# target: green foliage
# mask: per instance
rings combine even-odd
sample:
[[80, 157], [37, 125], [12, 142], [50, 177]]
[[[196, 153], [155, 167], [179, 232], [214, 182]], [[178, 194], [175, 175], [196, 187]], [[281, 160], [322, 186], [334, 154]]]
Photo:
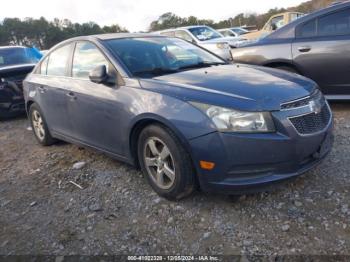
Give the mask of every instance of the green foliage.
[[102, 28], [97, 24], [93, 22], [78, 24], [80, 23], [72, 23], [69, 19], [59, 20], [57, 18], [50, 22], [42, 17], [39, 19], [27, 18], [23, 20], [16, 18], [5, 18], [1, 24], [0, 22], [0, 45], [16, 45], [35, 46], [42, 50], [51, 48], [54, 45], [66, 39], [73, 37], [84, 35], [88, 35], [106, 33], [110, 33], [127, 32], [127, 30], [117, 25], [105, 26]]
[[[127, 32], [127, 30], [116, 24], [114, 25], [101, 27], [97, 24], [93, 22], [78, 24], [66, 19], [60, 20], [56, 18], [52, 21], [48, 21], [42, 17], [39, 19], [27, 18], [23, 20], [16, 18], [5, 18], [0, 25], [0, 45], [18, 45], [35, 46], [42, 50], [51, 48], [54, 45], [66, 39], [77, 36], [105, 33], [110, 33]], [[207, 25], [218, 28], [247, 25], [254, 25], [261, 29], [268, 19], [275, 14], [287, 11], [297, 11], [307, 13], [330, 5], [335, 0], [310, 0], [297, 6], [286, 9], [270, 9], [267, 13], [258, 15], [256, 14], [246, 14], [242, 13], [228, 19], [220, 21], [216, 23], [210, 19], [200, 19], [194, 16], [190, 16], [186, 18], [180, 17], [170, 12], [164, 14], [150, 24], [149, 31], [156, 31], [177, 27], [193, 25]]]
[[216, 23], [212, 20], [203, 19], [199, 19], [193, 16], [185, 18], [180, 17], [175, 14], [169, 12], [162, 15], [155, 21], [150, 24], [149, 31], [155, 31], [178, 27], [192, 25], [207, 25], [217, 29], [222, 28], [238, 26], [249, 25], [253, 25], [260, 29], [263, 27], [270, 17], [279, 13], [290, 11], [296, 11], [304, 13], [309, 13], [313, 11], [330, 5], [335, 0], [311, 0], [298, 5], [298, 6], [285, 9], [286, 8], [278, 8], [270, 9], [267, 13], [261, 14], [247, 14], [241, 13], [233, 17], [220, 21]]
[[192, 16], [185, 18], [180, 17], [170, 12], [169, 12], [162, 15], [157, 19], [159, 20], [153, 21], [150, 25], [150, 31], [156, 31], [170, 28], [183, 26], [198, 25], [204, 25], [202, 24], [209, 25], [214, 25], [214, 21], [209, 19], [199, 19], [193, 16]]

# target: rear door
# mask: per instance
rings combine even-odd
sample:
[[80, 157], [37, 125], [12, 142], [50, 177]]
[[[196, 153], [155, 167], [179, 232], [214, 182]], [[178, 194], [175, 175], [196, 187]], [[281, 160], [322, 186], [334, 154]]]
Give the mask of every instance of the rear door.
[[294, 62], [303, 74], [317, 82], [325, 94], [330, 95], [350, 94], [350, 9], [346, 8], [308, 21], [302, 24], [296, 28], [296, 38], [292, 46], [292, 50]]
[[69, 72], [70, 60], [73, 44], [68, 44], [54, 50], [46, 59], [41, 62], [40, 67], [40, 73], [35, 75], [35, 82], [37, 94], [37, 101], [43, 112], [45, 118], [51, 131], [66, 135], [70, 133], [72, 128], [67, 109], [67, 97], [66, 95], [70, 88], [70, 79], [67, 77]]

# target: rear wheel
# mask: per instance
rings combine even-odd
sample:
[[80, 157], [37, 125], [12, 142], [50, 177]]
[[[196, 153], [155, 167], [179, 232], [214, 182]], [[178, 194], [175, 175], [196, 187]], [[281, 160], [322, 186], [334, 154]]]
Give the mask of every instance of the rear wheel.
[[193, 192], [195, 182], [194, 177], [194, 171], [189, 154], [186, 151], [179, 140], [170, 129], [157, 125], [151, 125], [141, 131], [138, 142], [138, 158], [142, 169], [153, 189], [161, 196], [171, 200], [175, 200], [183, 198], [187, 196]]
[[36, 138], [39, 143], [45, 146], [48, 146], [53, 144], [57, 141], [51, 135], [48, 129], [47, 124], [40, 109], [37, 104], [33, 104], [30, 106], [29, 113], [29, 117], [30, 121], [34, 134]]

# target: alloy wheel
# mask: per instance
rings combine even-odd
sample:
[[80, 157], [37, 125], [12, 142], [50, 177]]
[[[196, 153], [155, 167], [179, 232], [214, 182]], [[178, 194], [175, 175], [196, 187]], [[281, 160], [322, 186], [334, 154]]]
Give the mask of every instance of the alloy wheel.
[[32, 122], [34, 131], [36, 135], [41, 141], [45, 139], [45, 132], [43, 120], [41, 114], [36, 110], [35, 109], [32, 113]]
[[164, 189], [168, 189], [172, 187], [175, 181], [175, 174], [176, 176], [175, 170], [174, 161], [169, 149], [165, 143], [160, 139], [155, 137], [151, 137], [146, 141], [144, 148], [144, 162], [148, 173], [153, 181], [159, 188]]

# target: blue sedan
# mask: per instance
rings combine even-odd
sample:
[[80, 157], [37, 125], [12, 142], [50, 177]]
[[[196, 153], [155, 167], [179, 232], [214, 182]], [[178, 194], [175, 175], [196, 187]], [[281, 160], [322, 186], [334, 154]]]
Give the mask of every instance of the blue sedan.
[[41, 145], [52, 145], [58, 139], [98, 149], [118, 159], [140, 167], [154, 190], [160, 195], [169, 199], [179, 199], [188, 195], [199, 185], [202, 190], [230, 194], [240, 193], [259, 189], [276, 182], [302, 174], [316, 165], [329, 153], [332, 145], [332, 115], [329, 106], [315, 83], [301, 76], [268, 68], [227, 63], [215, 55], [199, 47], [180, 39], [148, 34], [107, 34], [69, 39], [52, 48], [44, 57], [23, 83], [27, 110], [35, 136]]

